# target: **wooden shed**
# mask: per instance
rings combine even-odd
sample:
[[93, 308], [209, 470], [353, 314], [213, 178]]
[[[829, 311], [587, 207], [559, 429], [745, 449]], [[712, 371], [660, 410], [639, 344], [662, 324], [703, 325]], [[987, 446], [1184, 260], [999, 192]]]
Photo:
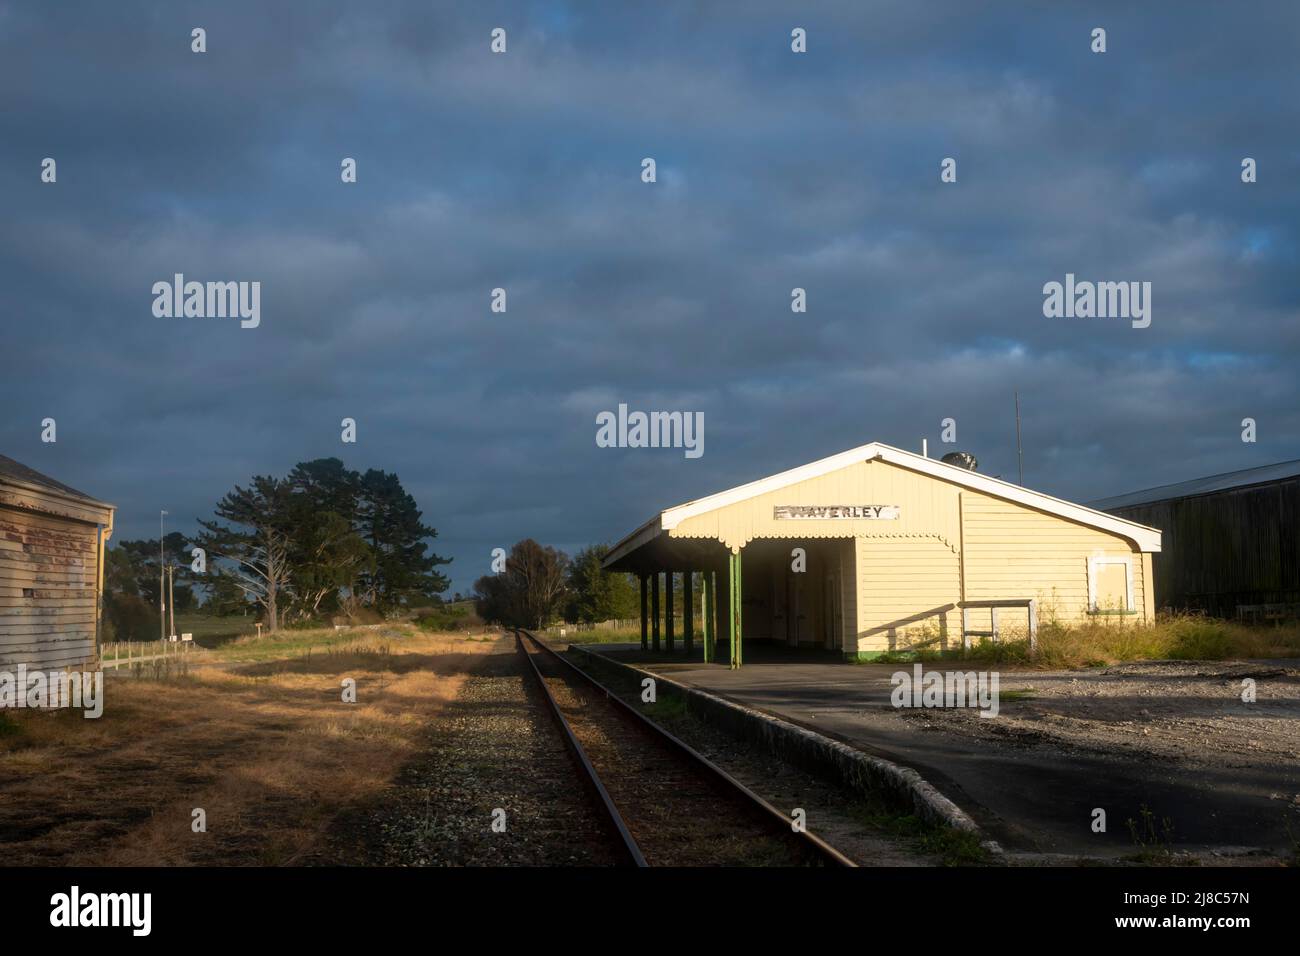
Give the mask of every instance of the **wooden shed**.
[[637, 574], [642, 581], [643, 644], [658, 644], [660, 575], [671, 621], [679, 574], [683, 606], [692, 607], [696, 577], [702, 574], [706, 660], [714, 656], [714, 639], [725, 641], [734, 667], [741, 663], [745, 642], [762, 641], [835, 650], [854, 660], [921, 646], [953, 647], [976, 638], [1031, 633], [1038, 618], [1148, 620], [1154, 616], [1151, 555], [1160, 550], [1160, 533], [1155, 529], [939, 461], [873, 442], [788, 471], [662, 511], [612, 547], [603, 566]]
[[94, 661], [98, 655], [104, 547], [112, 532], [114, 508], [0, 454], [0, 667], [7, 670], [19, 664], [41, 669], [75, 667]]
[[1264, 620], [1300, 617], [1300, 459], [1146, 489], [1093, 502], [1092, 507], [1161, 529], [1166, 547], [1154, 562], [1158, 581], [1155, 596], [1159, 607], [1203, 612], [1220, 617]]

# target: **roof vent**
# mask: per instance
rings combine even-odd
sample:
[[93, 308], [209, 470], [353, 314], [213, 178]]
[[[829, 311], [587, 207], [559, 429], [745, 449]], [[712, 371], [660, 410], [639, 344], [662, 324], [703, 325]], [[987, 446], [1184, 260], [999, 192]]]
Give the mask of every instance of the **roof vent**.
[[976, 458], [968, 452], [962, 451], [955, 451], [944, 455], [940, 461], [966, 470], [973, 471], [977, 470], [978, 462]]

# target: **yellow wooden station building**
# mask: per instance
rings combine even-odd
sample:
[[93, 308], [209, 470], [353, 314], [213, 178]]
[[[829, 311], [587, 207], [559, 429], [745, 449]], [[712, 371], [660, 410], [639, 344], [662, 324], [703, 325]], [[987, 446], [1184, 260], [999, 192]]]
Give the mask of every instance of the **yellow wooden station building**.
[[635, 573], [641, 580], [641, 635], [644, 648], [661, 648], [661, 593], [667, 604], [663, 614], [668, 650], [675, 650], [674, 599], [681, 592], [684, 642], [689, 653], [694, 641], [695, 580], [702, 583], [705, 660], [714, 660], [719, 642], [733, 667], [741, 665], [746, 642], [763, 641], [841, 651], [847, 659], [860, 660], [923, 646], [953, 648], [976, 639], [1034, 639], [1044, 615], [1071, 622], [1095, 617], [1147, 621], [1153, 617], [1152, 554], [1160, 550], [1160, 531], [951, 464], [873, 442], [754, 482], [664, 510], [617, 543], [604, 560], [605, 569]]

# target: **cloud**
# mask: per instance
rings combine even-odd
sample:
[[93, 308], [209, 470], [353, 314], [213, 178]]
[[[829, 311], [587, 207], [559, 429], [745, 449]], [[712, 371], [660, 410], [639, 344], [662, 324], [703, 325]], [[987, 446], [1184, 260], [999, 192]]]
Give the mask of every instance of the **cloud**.
[[[650, 15], [619, 5], [419, 2], [371, 7], [342, 3], [185, 5], [63, 3], [47, 7], [0, 3], [0, 188], [0, 291], [7, 345], [0, 353], [0, 451], [120, 505], [119, 536], [151, 535], [159, 507], [188, 522], [237, 482], [321, 455], [397, 472], [421, 503], [462, 591], [481, 573], [491, 549], [526, 536], [571, 545], [620, 537], [657, 509], [872, 440], [934, 447], [944, 416], [990, 475], [1016, 473], [1012, 390], [1021, 392], [1027, 483], [1081, 499], [1293, 457], [1300, 441], [1297, 154], [1286, 134], [1299, 121], [1290, 66], [1297, 10], [1281, 2], [1229, 19], [1216, 4], [1185, 3], [1176, 18], [1141, 8], [1107, 14], [1110, 53], [1088, 53], [1091, 4], [975, 11], [966, 3], [826, 3], [798, 11], [764, 0], [738, 18], [723, 5], [664, 2]], [[149, 286], [179, 271], [194, 278], [263, 281], [263, 326], [151, 317]], [[706, 455], [594, 447], [594, 412], [617, 405], [705, 412]], [[1069, 273], [1095, 280], [1153, 282], [1154, 324], [1043, 318], [1041, 285]], [[809, 30], [809, 54], [789, 53], [792, 17]], [[508, 27], [508, 54], [488, 53], [488, 30]], [[209, 54], [189, 53], [189, 29], [208, 28]], [[42, 157], [58, 158], [58, 185], [37, 181]], [[338, 421], [357, 418], [360, 443], [342, 446]], [[1243, 416], [1260, 421], [1259, 445], [1239, 442]], [[39, 443], [39, 421], [59, 419], [59, 444]], [[1244, 155], [1260, 161], [1259, 183], [1239, 182]], [[338, 181], [343, 156], [358, 159], [358, 183]], [[957, 158], [958, 183], [939, 183], [939, 162]], [[660, 182], [640, 182], [642, 157], [656, 157]], [[489, 312], [490, 289], [508, 290], [508, 312]], [[809, 312], [790, 312], [791, 288], [807, 289]]]

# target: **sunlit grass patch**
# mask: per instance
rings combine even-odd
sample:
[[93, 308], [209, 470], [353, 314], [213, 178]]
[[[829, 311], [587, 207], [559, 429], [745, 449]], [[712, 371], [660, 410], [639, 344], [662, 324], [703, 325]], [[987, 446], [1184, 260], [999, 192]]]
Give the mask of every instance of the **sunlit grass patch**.
[[1234, 658], [1286, 658], [1300, 656], [1300, 625], [1280, 626], [1256, 626], [1193, 615], [1161, 615], [1154, 623], [1123, 623], [1117, 621], [1070, 623], [1048, 620], [1039, 627], [1036, 651], [1031, 652], [1028, 640], [1012, 630], [998, 644], [983, 638], [969, 649], [929, 647], [877, 657], [881, 663], [962, 661], [1047, 668], [1076, 668], [1146, 660], [1220, 660]]
[[[322, 643], [334, 631], [253, 638], [236, 652], [206, 655], [185, 675], [164, 680], [138, 680], [124, 670], [106, 675], [104, 716], [88, 721], [76, 710], [0, 713], [6, 729], [0, 736], [0, 778], [6, 781], [5, 801], [0, 801], [0, 839], [15, 864], [151, 865], [289, 863], [306, 850], [341, 809], [379, 793], [424, 743], [429, 722], [465, 679], [467, 656], [483, 651], [406, 628], [340, 632], [338, 642]], [[189, 828], [195, 807], [206, 810], [208, 829], [200, 840]], [[357, 703], [343, 702], [341, 680], [356, 680]], [[289, 650], [288, 657], [270, 658], [271, 647]]]
[[384, 646], [391, 648], [394, 641], [409, 639], [418, 634], [412, 625], [397, 624], [373, 629], [340, 628], [293, 630], [283, 630], [261, 636], [249, 635], [230, 641], [211, 651], [215, 658], [224, 661], [252, 662], [285, 659], [313, 654], [344, 651], [358, 653]]

